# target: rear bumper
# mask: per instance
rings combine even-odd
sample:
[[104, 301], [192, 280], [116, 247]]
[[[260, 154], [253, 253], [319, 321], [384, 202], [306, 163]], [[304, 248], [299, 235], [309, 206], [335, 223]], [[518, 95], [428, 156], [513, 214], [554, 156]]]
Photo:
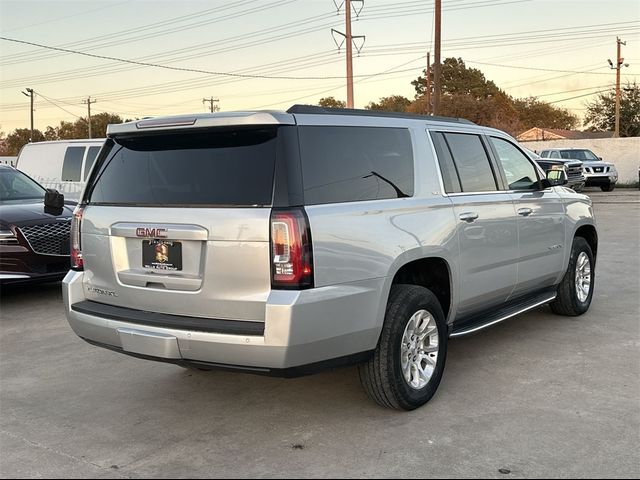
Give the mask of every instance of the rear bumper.
[[[331, 365], [362, 359], [376, 346], [383, 319], [378, 314], [384, 279], [376, 279], [350, 284], [299, 291], [271, 291], [267, 302], [263, 329], [251, 322], [197, 319], [129, 310], [86, 301], [83, 288], [83, 272], [70, 271], [63, 281], [63, 294], [68, 321], [75, 333], [88, 342], [131, 355], [165, 362], [194, 364], [202, 367], [239, 369], [259, 373], [285, 375], [308, 373], [327, 362]], [[224, 323], [239, 328], [241, 333], [225, 333]], [[202, 328], [197, 325], [210, 322], [209, 328]], [[186, 319], [184, 327], [179, 323], [180, 318]]]

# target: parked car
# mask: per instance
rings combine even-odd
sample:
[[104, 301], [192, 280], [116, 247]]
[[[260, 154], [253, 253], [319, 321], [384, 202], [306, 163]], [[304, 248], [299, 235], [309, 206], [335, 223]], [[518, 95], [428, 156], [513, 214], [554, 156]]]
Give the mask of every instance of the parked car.
[[546, 172], [547, 172], [553, 169], [561, 169], [566, 172], [568, 180], [567, 187], [579, 192], [584, 188], [586, 178], [583, 174], [583, 165], [581, 161], [569, 159], [560, 159], [542, 158], [536, 153], [526, 148], [522, 148], [525, 152], [533, 160]]
[[85, 140], [68, 140], [28, 143], [20, 151], [16, 165], [18, 169], [30, 176], [46, 188], [51, 188], [59, 191], [69, 200], [78, 200], [92, 166], [96, 159], [105, 139], [87, 139]]
[[563, 315], [581, 315], [589, 309], [593, 294], [598, 235], [589, 198], [559, 185], [566, 184], [566, 174], [556, 169], [545, 175], [508, 134], [463, 120], [368, 111], [295, 106], [285, 112], [231, 112], [160, 118], [109, 126], [108, 139], [89, 180], [72, 225], [72, 270], [62, 282], [67, 317], [75, 333], [90, 343], [133, 356], [204, 369], [218, 368], [286, 376], [310, 373], [326, 367], [358, 363], [361, 382], [371, 398], [383, 406], [409, 410], [423, 405], [434, 395], [443, 374], [449, 338], [472, 333], [544, 304]]
[[571, 159], [583, 161], [583, 171], [585, 178], [585, 186], [599, 186], [602, 191], [608, 192], [613, 191], [618, 180], [618, 173], [614, 164], [609, 162], [604, 161], [590, 150], [586, 149], [572, 148], [557, 148], [553, 149], [548, 149], [541, 151], [540, 157], [552, 159]]
[[[42, 281], [60, 281], [70, 269], [70, 230], [72, 214], [75, 202], [65, 203], [61, 195], [47, 191], [30, 177], [8, 165], [0, 165], [0, 284]], [[46, 196], [53, 199], [53, 205], [49, 200]]]

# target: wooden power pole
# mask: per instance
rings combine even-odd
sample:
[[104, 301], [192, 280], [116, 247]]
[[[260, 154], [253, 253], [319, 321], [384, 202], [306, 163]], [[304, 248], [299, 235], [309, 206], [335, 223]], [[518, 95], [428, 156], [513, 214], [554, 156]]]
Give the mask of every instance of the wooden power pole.
[[609, 63], [611, 68], [616, 70], [616, 92], [615, 115], [615, 124], [614, 137], [620, 137], [620, 113], [621, 91], [620, 87], [621, 71], [622, 66], [628, 66], [628, 64], [624, 64], [624, 59], [621, 55], [621, 46], [626, 44], [626, 42], [621, 41], [618, 36], [616, 40], [617, 46], [617, 54], [615, 67], [609, 59]]
[[[206, 99], [208, 98], [203, 98], [203, 104], [205, 103], [209, 103], [210, 105], [210, 112], [213, 113], [219, 111], [220, 109], [219, 105], [218, 104], [219, 100], [220, 99], [211, 97], [212, 98]], [[216, 103], [215, 105], [213, 104]]]
[[[347, 108], [354, 108], [353, 72], [353, 39], [364, 39], [364, 36], [352, 36], [352, 2], [361, 2], [364, 6], [364, 0], [344, 0], [345, 14], [345, 34], [334, 29], [331, 30], [332, 34], [336, 33], [344, 38], [344, 42], [346, 45], [346, 69], [347, 91], [347, 100], [346, 104]], [[357, 17], [361, 9], [355, 12]], [[339, 49], [342, 45], [338, 45]]]
[[431, 69], [430, 54], [430, 50], [427, 54], [427, 58], [426, 81], [426, 114], [431, 114]]
[[90, 96], [86, 99], [88, 100], [83, 101], [83, 104], [86, 104], [88, 109], [88, 136], [90, 140], [92, 137], [92, 132], [91, 111], [91, 104], [92, 104], [97, 102], [97, 100], [91, 100]]
[[30, 97], [30, 137], [29, 142], [33, 142], [34, 122], [34, 94], [35, 94], [34, 90], [30, 88], [26, 88], [26, 94], [24, 91], [20, 93], [22, 93], [26, 96]]
[[439, 115], [439, 107], [441, 92], [441, 0], [435, 0], [435, 53], [434, 76], [434, 88], [433, 109], [432, 111], [434, 115]]

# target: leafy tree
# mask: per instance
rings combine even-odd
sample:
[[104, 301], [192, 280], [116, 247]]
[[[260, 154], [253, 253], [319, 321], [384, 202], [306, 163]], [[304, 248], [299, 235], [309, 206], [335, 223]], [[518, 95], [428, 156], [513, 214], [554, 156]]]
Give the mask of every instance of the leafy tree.
[[[48, 127], [45, 136], [49, 139], [58, 139], [62, 140], [73, 139], [81, 139], [88, 138], [88, 123], [86, 118], [78, 118], [75, 122], [61, 121], [58, 127]], [[105, 112], [93, 115], [91, 119], [92, 129], [92, 138], [101, 138], [106, 136], [107, 124], [113, 124], [122, 123], [123, 119], [119, 116]]]
[[318, 103], [319, 106], [326, 108], [346, 108], [346, 104], [345, 102], [340, 100], [337, 100], [332, 96], [328, 97], [325, 97], [320, 99]]
[[[635, 82], [629, 83], [621, 89], [620, 108], [620, 136], [625, 137], [640, 136], [640, 86]], [[587, 110], [584, 124], [591, 131], [615, 131], [615, 88], [608, 92], [600, 94], [595, 100], [586, 104]]]
[[[22, 147], [29, 142], [31, 134], [31, 130], [26, 128], [16, 129], [6, 137], [7, 155], [13, 156], [17, 155]], [[34, 129], [33, 134], [33, 141], [36, 142], [45, 140], [44, 136], [40, 130]]]
[[541, 101], [534, 97], [528, 97], [514, 100], [514, 106], [518, 114], [522, 129], [525, 130], [535, 127], [546, 128], [565, 129], [569, 130], [575, 128], [578, 124], [578, 118], [565, 109], [556, 107], [546, 102]]
[[[501, 129], [513, 134], [517, 133], [520, 129], [518, 113], [514, 107], [511, 97], [497, 87], [495, 83], [486, 79], [484, 75], [480, 70], [467, 67], [461, 58], [445, 58], [442, 67], [442, 82], [439, 115], [465, 118], [478, 124]], [[427, 86], [425, 77], [420, 77], [412, 82], [416, 92], [416, 99], [408, 110], [415, 113], [427, 113], [426, 96], [427, 87], [433, 92], [433, 75], [431, 85]]]
[[[444, 60], [441, 68], [442, 82], [441, 91], [443, 96], [459, 94], [470, 95], [474, 98], [485, 98], [491, 95], [495, 95], [500, 93], [505, 94], [491, 81], [487, 80], [482, 72], [477, 69], [467, 67], [462, 59], [450, 57]], [[425, 77], [420, 76], [415, 80], [411, 82], [416, 91], [416, 99], [427, 92], [426, 69], [424, 69]], [[433, 83], [434, 79], [432, 66], [431, 84], [429, 87], [433, 93]]]
[[398, 95], [392, 95], [392, 96], [380, 98], [378, 103], [370, 102], [365, 108], [370, 110], [374, 110], [396, 112], [406, 112], [408, 107], [411, 105], [411, 101], [405, 97]]
[[5, 132], [1, 131], [0, 132], [0, 156], [3, 156], [8, 155], [7, 150], [8, 152], [6, 141], [6, 136]]
[[57, 129], [51, 126], [47, 126], [47, 127], [44, 133], [44, 136], [47, 141], [58, 140], [58, 134]]

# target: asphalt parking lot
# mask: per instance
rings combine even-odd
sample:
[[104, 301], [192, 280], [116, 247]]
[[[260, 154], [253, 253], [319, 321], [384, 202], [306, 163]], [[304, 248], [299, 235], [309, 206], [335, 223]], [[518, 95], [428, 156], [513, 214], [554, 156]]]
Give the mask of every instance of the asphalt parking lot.
[[579, 318], [558, 317], [545, 306], [472, 336], [451, 340], [444, 379], [433, 401], [409, 414], [381, 409], [367, 399], [358, 382], [356, 368], [346, 368], [297, 379], [281, 379], [223, 372], [191, 372], [176, 366], [143, 361], [90, 346], [75, 336], [64, 319], [59, 285], [2, 289], [0, 331], [0, 476], [11, 477], [173, 478], [178, 477], [469, 477], [512, 478], [537, 477], [640, 477], [640, 191], [619, 189], [607, 194], [592, 190], [600, 237], [595, 296], [589, 313]]

